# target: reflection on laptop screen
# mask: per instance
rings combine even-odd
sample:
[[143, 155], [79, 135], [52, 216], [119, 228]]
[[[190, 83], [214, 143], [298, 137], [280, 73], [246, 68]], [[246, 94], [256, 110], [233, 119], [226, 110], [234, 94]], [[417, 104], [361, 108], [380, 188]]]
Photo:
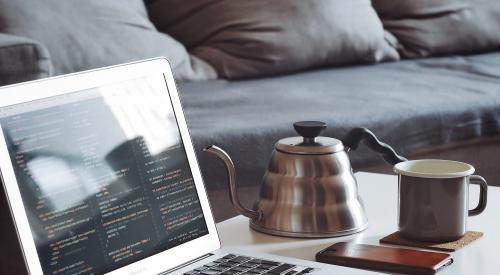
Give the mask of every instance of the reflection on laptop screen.
[[44, 274], [105, 273], [207, 234], [208, 232], [163, 75], [159, 75], [143, 78], [16, 105], [0, 109], [0, 123], [8, 144], [9, 151]]

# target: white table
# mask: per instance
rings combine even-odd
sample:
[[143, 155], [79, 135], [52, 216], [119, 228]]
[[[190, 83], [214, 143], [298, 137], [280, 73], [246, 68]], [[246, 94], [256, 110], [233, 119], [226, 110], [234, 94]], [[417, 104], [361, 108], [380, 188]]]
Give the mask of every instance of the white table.
[[[251, 230], [248, 225], [248, 219], [242, 216], [238, 216], [220, 223], [217, 226], [223, 247], [233, 247], [238, 249], [256, 252], [263, 252], [278, 255], [308, 260], [314, 260], [315, 253], [327, 247], [333, 243], [341, 241], [353, 241], [368, 244], [378, 244], [381, 238], [397, 230], [397, 176], [361, 172], [356, 174], [361, 196], [364, 202], [369, 222], [369, 228], [363, 232], [344, 237], [321, 239], [304, 239], [277, 237], [264, 234]], [[484, 232], [484, 236], [468, 246], [453, 253], [454, 263], [438, 274], [500, 274], [500, 187], [490, 187], [488, 191], [488, 204], [485, 211], [481, 215], [468, 218], [468, 230]], [[470, 193], [470, 208], [474, 207], [478, 200], [478, 187], [471, 184]]]

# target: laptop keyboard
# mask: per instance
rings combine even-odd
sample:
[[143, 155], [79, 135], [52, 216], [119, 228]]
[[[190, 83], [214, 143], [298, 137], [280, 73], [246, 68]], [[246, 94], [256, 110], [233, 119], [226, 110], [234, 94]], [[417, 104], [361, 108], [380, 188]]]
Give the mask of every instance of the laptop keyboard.
[[298, 266], [291, 264], [243, 256], [233, 254], [229, 254], [225, 256], [183, 274], [186, 275], [196, 275], [200, 274], [207, 275], [212, 275], [216, 274], [225, 275], [248, 275], [265, 274], [274, 275], [281, 274], [292, 275], [306, 274], [315, 270], [313, 268]]

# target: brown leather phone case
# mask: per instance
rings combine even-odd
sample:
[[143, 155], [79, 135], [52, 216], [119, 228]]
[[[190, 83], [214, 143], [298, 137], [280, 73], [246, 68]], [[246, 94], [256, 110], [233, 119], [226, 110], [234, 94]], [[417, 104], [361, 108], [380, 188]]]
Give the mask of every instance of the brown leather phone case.
[[433, 274], [446, 266], [450, 265], [453, 261], [449, 254], [443, 253], [422, 251], [409, 249], [359, 244], [353, 243], [339, 242], [321, 251], [316, 254], [316, 260], [320, 262], [350, 267], [366, 269], [385, 272], [392, 272], [408, 274]]

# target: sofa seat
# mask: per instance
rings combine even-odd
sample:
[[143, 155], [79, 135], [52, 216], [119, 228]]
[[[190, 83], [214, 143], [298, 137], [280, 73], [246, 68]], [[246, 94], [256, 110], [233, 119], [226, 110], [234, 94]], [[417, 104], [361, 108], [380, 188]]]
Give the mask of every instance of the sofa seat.
[[[234, 160], [241, 185], [258, 185], [265, 170], [275, 142], [280, 138], [296, 135], [292, 126], [293, 121], [308, 120], [319, 120], [327, 122], [329, 126], [323, 135], [341, 138], [350, 128], [362, 126], [369, 128], [383, 141], [391, 145], [402, 155], [409, 155], [424, 148], [500, 135], [500, 52], [469, 56], [459, 56], [412, 60], [375, 65], [325, 69], [278, 77], [232, 82], [222, 80], [179, 84], [179, 88], [191, 134], [194, 141], [208, 190], [219, 190], [226, 187], [226, 174], [223, 166], [217, 159], [202, 152], [202, 148], [213, 143], [226, 150]], [[350, 154], [352, 163], [356, 167], [379, 161], [379, 157], [361, 145], [358, 150]]]

